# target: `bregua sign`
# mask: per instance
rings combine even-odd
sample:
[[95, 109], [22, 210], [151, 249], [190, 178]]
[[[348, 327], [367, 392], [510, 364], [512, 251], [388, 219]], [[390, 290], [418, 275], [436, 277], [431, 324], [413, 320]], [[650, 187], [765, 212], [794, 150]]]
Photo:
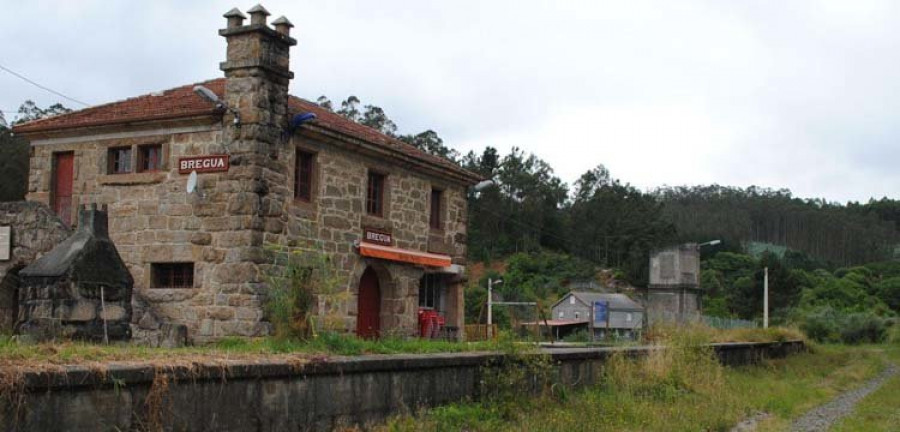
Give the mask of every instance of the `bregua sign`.
[[178, 166], [180, 174], [188, 174], [193, 171], [197, 171], [198, 173], [221, 172], [228, 171], [229, 167], [229, 155], [205, 155], [207, 156], [185, 157], [179, 158]]
[[364, 228], [364, 237], [363, 241], [365, 242], [387, 246], [392, 246], [392, 235], [389, 233], [376, 230], [369, 228]]

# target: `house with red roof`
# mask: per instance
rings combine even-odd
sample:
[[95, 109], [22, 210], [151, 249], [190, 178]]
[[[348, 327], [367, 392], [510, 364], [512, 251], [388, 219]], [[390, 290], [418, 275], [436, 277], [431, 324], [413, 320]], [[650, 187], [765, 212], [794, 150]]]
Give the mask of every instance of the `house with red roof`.
[[333, 287], [347, 296], [335, 304], [319, 296], [313, 303], [314, 314], [334, 313], [339, 327], [364, 337], [419, 334], [421, 311], [437, 317], [450, 331], [463, 325], [463, 284], [466, 249], [467, 189], [482, 179], [459, 166], [289, 94], [292, 24], [283, 17], [268, 24], [266, 9], [257, 6], [249, 10], [250, 19], [235, 8], [224, 15], [228, 24], [218, 32], [227, 42], [226, 60], [219, 65], [225, 76], [14, 126], [14, 132], [30, 141], [31, 150], [27, 200], [46, 204], [68, 225], [79, 206], [93, 204], [108, 208], [109, 234], [134, 279], [134, 338], [151, 337], [166, 323], [185, 327], [190, 342], [205, 342], [228, 336], [262, 336], [272, 332], [265, 306], [273, 278], [281, 268], [276, 250], [324, 256], [334, 272]]

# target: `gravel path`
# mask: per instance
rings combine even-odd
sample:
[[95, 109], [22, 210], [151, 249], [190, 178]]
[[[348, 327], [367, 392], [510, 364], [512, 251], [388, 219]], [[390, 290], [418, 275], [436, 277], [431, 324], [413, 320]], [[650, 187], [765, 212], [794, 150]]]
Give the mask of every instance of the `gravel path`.
[[838, 420], [851, 413], [857, 403], [869, 394], [876, 390], [887, 380], [898, 372], [897, 366], [892, 364], [878, 375], [859, 388], [845, 392], [833, 400], [810, 411], [800, 418], [793, 422], [791, 430], [799, 432], [814, 431], [825, 431]]

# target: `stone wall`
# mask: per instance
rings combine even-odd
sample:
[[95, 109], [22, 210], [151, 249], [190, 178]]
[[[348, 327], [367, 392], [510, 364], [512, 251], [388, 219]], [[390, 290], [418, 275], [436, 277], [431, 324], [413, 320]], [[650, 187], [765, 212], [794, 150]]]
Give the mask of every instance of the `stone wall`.
[[69, 236], [70, 231], [54, 213], [45, 205], [35, 202], [0, 202], [0, 226], [10, 226], [12, 230], [12, 248], [9, 261], [0, 261], [0, 331], [12, 331], [18, 314], [18, 292], [19, 286], [18, 271], [55, 247], [57, 243]]
[[[265, 431], [310, 430], [324, 431], [357, 425], [371, 425], [394, 415], [415, 412], [421, 408], [465, 400], [477, 400], [485, 391], [483, 377], [487, 367], [500, 367], [509, 360], [499, 353], [457, 353], [453, 354], [370, 356], [331, 359], [299, 365], [295, 362], [263, 362], [163, 367], [147, 365], [111, 366], [102, 373], [87, 367], [69, 367], [62, 371], [47, 373], [24, 373], [20, 393], [0, 401], [0, 425], [6, 430], [45, 431], [65, 429], [71, 431], [158, 429], [165, 430]], [[622, 348], [594, 348], [590, 349], [557, 349], [548, 351], [554, 365], [553, 380], [570, 388], [600, 384], [604, 362]], [[735, 343], [714, 345], [715, 353], [724, 364], [736, 366], [755, 363], [765, 358], [780, 358], [806, 349], [801, 341], [776, 343]], [[641, 357], [656, 347], [633, 347], [623, 350], [626, 356]]]

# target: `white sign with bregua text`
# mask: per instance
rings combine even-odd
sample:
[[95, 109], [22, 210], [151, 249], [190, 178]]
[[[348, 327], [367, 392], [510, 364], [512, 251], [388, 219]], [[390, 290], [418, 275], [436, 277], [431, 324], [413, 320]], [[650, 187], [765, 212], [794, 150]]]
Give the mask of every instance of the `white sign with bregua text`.
[[188, 174], [193, 171], [200, 173], [219, 172], [229, 171], [229, 155], [209, 155], [207, 156], [185, 157], [179, 159], [178, 166], [180, 174]]
[[11, 259], [11, 226], [0, 226], [0, 261], [6, 261]]

